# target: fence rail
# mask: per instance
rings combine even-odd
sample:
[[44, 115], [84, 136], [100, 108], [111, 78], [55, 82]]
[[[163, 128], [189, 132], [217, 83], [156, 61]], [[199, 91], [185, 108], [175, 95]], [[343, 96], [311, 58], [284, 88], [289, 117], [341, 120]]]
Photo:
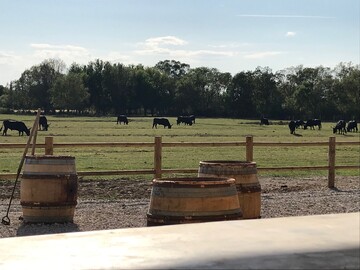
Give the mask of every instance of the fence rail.
[[[45, 137], [45, 143], [35, 143], [35, 148], [45, 148], [45, 155], [53, 155], [54, 149], [59, 148], [86, 147], [154, 147], [154, 169], [123, 170], [89, 171], [77, 171], [79, 176], [121, 175], [132, 175], [153, 174], [155, 178], [159, 178], [165, 173], [196, 173], [198, 169], [162, 169], [162, 147], [209, 147], [246, 146], [246, 161], [253, 161], [253, 151], [254, 147], [279, 147], [288, 146], [292, 147], [307, 146], [328, 146], [328, 166], [299, 166], [277, 167], [268, 167], [256, 168], [260, 171], [301, 170], [328, 170], [328, 187], [333, 188], [335, 185], [335, 169], [360, 169], [360, 164], [356, 165], [335, 165], [336, 146], [349, 145], [360, 145], [360, 141], [344, 142], [336, 142], [334, 137], [330, 137], [328, 142], [303, 142], [299, 143], [281, 142], [254, 142], [252, 136], [247, 136], [245, 142], [162, 142], [162, 137], [155, 137], [154, 142], [96, 142], [74, 143], [54, 143], [53, 137]], [[20, 143], [1, 143], [0, 148], [24, 148], [26, 144]], [[0, 178], [11, 178], [17, 175], [14, 173], [1, 173]]]

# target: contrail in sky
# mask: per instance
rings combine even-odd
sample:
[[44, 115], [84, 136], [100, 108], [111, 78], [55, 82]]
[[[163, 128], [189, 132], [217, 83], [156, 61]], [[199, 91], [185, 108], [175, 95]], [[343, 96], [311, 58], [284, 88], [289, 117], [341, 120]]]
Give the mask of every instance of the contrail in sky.
[[267, 18], [303, 18], [320, 19], [333, 19], [336, 17], [320, 16], [316, 16], [298, 15], [269, 15], [251, 14], [241, 14], [236, 16], [241, 17], [250, 17]]

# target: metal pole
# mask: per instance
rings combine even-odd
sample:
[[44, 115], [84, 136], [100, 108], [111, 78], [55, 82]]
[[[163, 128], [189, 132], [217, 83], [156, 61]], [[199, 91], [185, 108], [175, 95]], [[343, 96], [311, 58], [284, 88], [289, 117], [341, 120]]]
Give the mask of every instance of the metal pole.
[[[37, 129], [38, 122], [41, 110], [40, 108], [39, 108], [32, 128], [30, 134], [25, 148], [19, 165], [18, 168], [16, 178], [12, 192], [7, 210], [6, 217], [5, 215], [2, 219], [2, 224], [6, 225], [10, 225], [10, 220], [8, 216], [10, 208], [14, 194], [18, 179], [27, 153], [32, 138]], [[33, 141], [33, 148], [34, 150], [34, 145], [35, 143]]]

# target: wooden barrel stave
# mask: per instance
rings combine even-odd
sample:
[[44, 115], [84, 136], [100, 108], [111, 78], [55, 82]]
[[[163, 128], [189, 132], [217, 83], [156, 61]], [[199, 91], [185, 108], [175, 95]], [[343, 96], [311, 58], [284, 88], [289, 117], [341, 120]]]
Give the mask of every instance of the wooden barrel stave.
[[243, 214], [243, 219], [253, 219], [261, 217], [261, 186], [257, 177], [257, 170], [255, 162], [236, 161], [226, 160], [216, 160], [212, 161], [200, 161], [199, 165], [198, 174], [199, 177], [230, 177], [235, 179], [240, 206]]
[[44, 222], [48, 223], [55, 222], [72, 222], [77, 202], [78, 181], [75, 164], [75, 158], [70, 156], [51, 156], [46, 155], [42, 156], [26, 156], [24, 168], [21, 180], [20, 195], [20, 203], [22, 206], [24, 222]]
[[148, 213], [147, 214], [147, 226], [191, 223], [213, 221], [241, 219], [242, 214], [239, 205], [235, 184], [235, 180], [230, 178], [190, 178], [166, 178], [154, 179]]

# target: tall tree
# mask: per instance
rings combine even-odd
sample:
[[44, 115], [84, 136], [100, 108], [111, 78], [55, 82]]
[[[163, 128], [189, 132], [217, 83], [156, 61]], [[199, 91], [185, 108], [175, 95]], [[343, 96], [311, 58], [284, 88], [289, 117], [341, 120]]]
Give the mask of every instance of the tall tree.
[[253, 100], [254, 92], [253, 94], [254, 84], [253, 76], [251, 72], [240, 72], [234, 76], [227, 91], [226, 95], [226, 99], [228, 114], [234, 117], [251, 117], [256, 115], [256, 112]]
[[99, 59], [97, 59], [93, 62], [91, 62], [86, 66], [85, 71], [87, 76], [86, 77], [85, 85], [89, 92], [90, 96], [89, 98], [90, 104], [95, 113], [99, 115], [104, 115], [108, 113], [110, 109], [111, 101], [111, 96], [106, 87], [104, 90], [103, 83], [103, 72], [106, 65], [111, 65], [108, 63], [106, 63]]
[[189, 72], [191, 66], [185, 63], [181, 63], [180, 61], [172, 60], [163, 60], [165, 61], [161, 61], [156, 64], [155, 67], [169, 76], [175, 78], [179, 78], [185, 75]]
[[259, 67], [253, 72], [254, 86], [254, 93], [253, 100], [257, 113], [269, 117], [282, 117], [282, 106], [281, 108], [282, 100], [281, 96], [278, 90], [277, 82], [277, 78], [268, 67], [264, 68]]
[[349, 119], [360, 119], [360, 78], [360, 70], [359, 65], [354, 66], [350, 63], [346, 64], [341, 62], [335, 69], [336, 75], [334, 82], [333, 90], [331, 95], [340, 114], [339, 116]]
[[111, 103], [111, 109], [114, 110], [115, 114], [126, 114], [129, 108], [130, 100], [132, 96], [130, 82], [131, 78], [130, 69], [121, 64], [116, 64], [112, 65], [108, 64], [104, 66], [103, 79], [103, 87], [105, 88], [104, 92], [110, 93]]
[[21, 75], [20, 79], [14, 82], [14, 90], [17, 94], [19, 100], [14, 101], [14, 105], [15, 107], [19, 106], [24, 109], [42, 108], [46, 113], [53, 109], [50, 100], [50, 91], [55, 81], [61, 74], [65, 68], [65, 64], [61, 60], [55, 59], [48, 59], [43, 61], [40, 65], [33, 66], [29, 69], [24, 71]]
[[55, 109], [70, 111], [68, 110], [73, 110], [79, 112], [83, 111], [87, 107], [87, 103], [89, 96], [89, 94], [86, 89], [83, 82], [83, 78], [81, 74], [73, 73], [69, 73], [69, 74], [58, 77], [54, 84], [54, 85], [51, 89], [51, 101]]

